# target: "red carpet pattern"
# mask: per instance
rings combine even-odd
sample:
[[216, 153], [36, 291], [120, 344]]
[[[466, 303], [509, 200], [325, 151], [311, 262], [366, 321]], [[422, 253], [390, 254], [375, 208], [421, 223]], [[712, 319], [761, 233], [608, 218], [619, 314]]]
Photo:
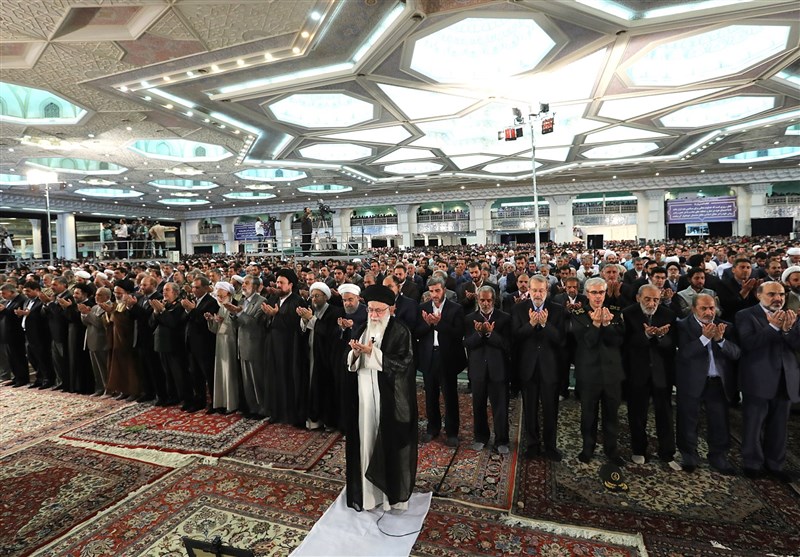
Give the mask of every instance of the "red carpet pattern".
[[218, 414], [208, 415], [202, 412], [190, 413], [183, 412], [177, 407], [159, 407], [140, 405], [133, 405], [66, 434], [63, 438], [130, 448], [143, 448], [218, 457], [226, 454], [259, 430], [264, 427], [263, 422], [246, 419], [237, 414], [224, 415]]
[[140, 487], [153, 481], [168, 472], [169, 468], [47, 441], [0, 459], [0, 554], [6, 556], [23, 556], [54, 539]]
[[23, 388], [14, 389], [10, 388], [0, 388], [0, 457], [21, 449], [44, 438], [57, 435], [109, 413], [127, 404], [109, 398], [87, 397], [46, 390]]
[[[342, 484], [291, 472], [255, 467], [224, 460], [217, 466], [194, 464], [178, 470], [127, 504], [73, 532], [42, 553], [47, 556], [79, 555], [89, 557], [182, 554], [180, 535], [205, 538], [219, 535], [229, 545], [252, 548], [256, 555], [286, 555], [295, 548], [341, 490]], [[435, 500], [412, 554], [422, 556], [498, 556], [516, 554], [564, 556], [573, 555], [624, 557], [636, 555], [636, 550], [599, 542], [580, 540], [525, 528], [506, 526], [500, 522], [500, 513]]]
[[308, 470], [328, 451], [341, 436], [338, 432], [331, 432], [302, 430], [286, 424], [269, 424], [248, 439], [230, 453], [227, 457], [245, 463], [262, 466], [269, 465], [279, 468], [302, 470]]
[[[673, 472], [656, 460], [640, 466], [629, 463], [624, 470], [630, 493], [616, 493], [605, 490], [597, 472], [605, 460], [600, 453], [588, 464], [582, 464], [576, 458], [580, 448], [580, 437], [574, 433], [578, 429], [579, 407], [574, 400], [562, 405], [559, 423], [559, 444], [564, 450], [565, 459], [562, 463], [554, 464], [539, 460], [525, 461], [519, 469], [515, 513], [536, 519], [632, 533], [642, 532], [647, 547], [652, 536], [661, 548], [669, 547], [669, 540], [674, 540], [676, 547], [687, 546], [686, 555], [715, 555], [714, 542], [736, 550], [751, 551], [796, 552], [800, 545], [800, 500], [790, 487], [768, 480], [751, 481], [740, 476], [722, 476], [703, 466], [690, 476], [683, 472]], [[628, 438], [621, 438], [620, 447], [629, 447]], [[733, 462], [738, 462], [739, 455], [734, 452], [730, 455]], [[700, 455], [705, 454], [705, 446], [700, 446]], [[624, 421], [625, 407], [619, 411]]]

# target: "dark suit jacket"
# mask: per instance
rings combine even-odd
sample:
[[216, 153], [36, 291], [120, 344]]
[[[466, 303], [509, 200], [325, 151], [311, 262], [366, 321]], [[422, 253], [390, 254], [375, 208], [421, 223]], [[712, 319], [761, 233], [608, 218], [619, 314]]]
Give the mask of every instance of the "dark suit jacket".
[[412, 300], [417, 304], [419, 304], [421, 297], [421, 290], [416, 283], [412, 280], [407, 279], [404, 283], [401, 289], [401, 293], [408, 298]]
[[5, 309], [0, 312], [0, 344], [8, 344], [24, 350], [25, 338], [25, 334], [22, 328], [22, 317], [16, 315], [13, 310], [20, 309], [24, 309], [24, 305], [26, 299], [22, 294], [18, 294], [17, 296], [7, 301], [3, 299], [1, 303], [5, 305]]
[[546, 326], [531, 326], [529, 312], [533, 307], [533, 303], [529, 301], [516, 304], [512, 311], [512, 334], [517, 345], [518, 367], [519, 379], [524, 382], [531, 380], [538, 369], [542, 381], [549, 383], [559, 383], [559, 353], [563, 349], [565, 334], [565, 322], [566, 314], [563, 307], [546, 298], [543, 308], [549, 312]]
[[[473, 281], [469, 281], [458, 285], [456, 293], [458, 302], [460, 303], [466, 315], [467, 314], [479, 310], [477, 303], [477, 295], [470, 300], [467, 296], [467, 292], [476, 293], [477, 287]], [[496, 309], [500, 309], [501, 302], [499, 290], [498, 286], [485, 281], [482, 286], [488, 286], [493, 288], [494, 292], [494, 306]]]
[[576, 380], [579, 385], [613, 385], [621, 382], [624, 378], [620, 348], [624, 340], [625, 328], [621, 315], [612, 310], [614, 317], [610, 325], [598, 327], [594, 326], [588, 312], [591, 308], [587, 307], [576, 311], [571, 314], [572, 322], [572, 332], [576, 339]]
[[[68, 329], [69, 321], [63, 309], [54, 298], [54, 301], [43, 306], [43, 310], [47, 318], [51, 339], [60, 343], [68, 343]], [[58, 295], [57, 298], [72, 300], [72, 297], [67, 290]]]
[[792, 402], [800, 402], [800, 371], [795, 351], [800, 350], [800, 325], [796, 324], [787, 334], [776, 330], [768, 323], [765, 313], [760, 304], [753, 307], [742, 310], [736, 314], [735, 323], [739, 336], [742, 353], [739, 369], [739, 383], [741, 392], [766, 399], [774, 399], [779, 389], [779, 381], [784, 378], [787, 392]]
[[732, 322], [735, 320], [737, 312], [746, 308], [759, 304], [756, 294], [757, 289], [754, 287], [746, 298], [742, 298], [740, 294], [741, 287], [731, 275], [720, 280], [718, 284], [718, 289], [714, 289], [719, 299], [722, 311], [721, 314], [722, 319]]
[[673, 377], [675, 345], [674, 341], [675, 315], [671, 310], [659, 304], [650, 324], [656, 327], [670, 325], [670, 331], [661, 338], [657, 337], [648, 338], [644, 330], [646, 319], [640, 305], [636, 303], [624, 309], [622, 313], [625, 321], [625, 341], [623, 345], [623, 353], [626, 375], [629, 383], [639, 386], [644, 386], [650, 381], [654, 387], [663, 389], [672, 387]]
[[440, 372], [432, 369], [434, 331], [438, 332], [439, 349], [442, 353], [441, 361], [444, 374], [456, 375], [466, 367], [466, 357], [463, 345], [464, 314], [460, 305], [449, 301], [444, 301], [440, 322], [435, 327], [427, 324], [421, 317], [422, 310], [433, 314], [433, 307], [432, 300], [419, 305], [419, 315], [415, 335], [418, 340], [419, 369], [424, 372]]
[[162, 300], [162, 295], [157, 291], [150, 295], [147, 301], [143, 301], [144, 295], [137, 295], [137, 304], [130, 309], [131, 314], [135, 321], [135, 337], [136, 341], [133, 347], [153, 351], [154, 335], [155, 326], [150, 326], [150, 318], [153, 314], [153, 310], [148, 300]]
[[187, 315], [181, 304], [177, 302], [172, 304], [166, 305], [164, 311], [159, 314], [152, 313], [150, 317], [150, 326], [154, 328], [154, 350], [159, 353], [163, 353], [182, 354], [185, 350], [185, 332]]
[[485, 322], [484, 318], [479, 311], [468, 314], [465, 319], [464, 334], [464, 344], [468, 354], [468, 376], [471, 381], [476, 382], [482, 381], [505, 382], [508, 378], [507, 367], [509, 358], [511, 337], [511, 316], [499, 310], [494, 310], [488, 322], [494, 323], [494, 330], [489, 336], [479, 333], [475, 330], [475, 322]]
[[394, 317], [408, 327], [409, 331], [415, 331], [420, 312], [419, 311], [419, 304], [401, 293], [396, 299]]
[[219, 310], [219, 306], [217, 302], [209, 293], [204, 296], [199, 304], [191, 311], [187, 314], [186, 337], [186, 343], [188, 350], [201, 354], [201, 360], [205, 356], [213, 356], [216, 344], [216, 334], [209, 330], [208, 323], [204, 316], [206, 312], [216, 315]]
[[[553, 302], [560, 305], [565, 308], [569, 302], [569, 298], [565, 292], [556, 295], [551, 298]], [[581, 307], [585, 308], [589, 306], [589, 301], [587, 297], [582, 294], [578, 294], [575, 299], [575, 301], [581, 303]]]
[[[25, 323], [25, 335], [27, 343], [35, 350], [47, 350], [49, 353], [50, 341], [50, 331], [46, 314], [43, 309], [43, 303], [37, 298], [30, 309], [30, 314], [24, 319]], [[22, 309], [26, 308], [29, 300], [25, 300]]]
[[[676, 334], [678, 349], [675, 371], [678, 396], [700, 397], [705, 387], [710, 363], [708, 347], [701, 342], [702, 328], [693, 314], [676, 321]], [[716, 318], [713, 323], [725, 323], [727, 327], [723, 339], [724, 343], [711, 342], [715, 365], [717, 371], [723, 383], [726, 387], [734, 380], [734, 371], [735, 361], [739, 359], [741, 352], [739, 346], [734, 342], [735, 336], [733, 325]], [[727, 395], [729, 389], [724, 389]]]

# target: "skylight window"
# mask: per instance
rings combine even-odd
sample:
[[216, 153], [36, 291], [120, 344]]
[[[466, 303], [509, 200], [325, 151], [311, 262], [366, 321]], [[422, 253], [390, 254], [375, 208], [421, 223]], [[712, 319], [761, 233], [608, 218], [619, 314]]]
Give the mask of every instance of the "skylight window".
[[48, 170], [54, 170], [59, 173], [76, 174], [114, 175], [123, 173], [129, 169], [116, 164], [104, 161], [99, 161], [87, 159], [50, 157], [29, 159], [26, 163], [27, 165]]
[[190, 206], [210, 204], [210, 201], [203, 199], [197, 199], [174, 197], [176, 198], [167, 198], [158, 200], [158, 203], [169, 205], [175, 205]]
[[656, 112], [668, 107], [683, 103], [692, 100], [720, 91], [720, 88], [691, 91], [615, 99], [604, 101], [599, 111], [598, 115], [602, 117], [623, 120], [631, 119], [640, 115]]
[[622, 143], [592, 148], [582, 153], [583, 157], [595, 159], [608, 159], [629, 157], [643, 154], [660, 148], [656, 143], [650, 142], [642, 142], [640, 143]]
[[800, 155], [800, 147], [794, 146], [786, 146], [786, 147], [763, 149], [744, 152], [718, 159], [720, 163], [749, 163], [785, 159], [793, 156]]
[[478, 99], [435, 92], [378, 83], [378, 85], [394, 104], [398, 106], [411, 121], [425, 118], [449, 116], [462, 111], [478, 102]]
[[692, 128], [708, 126], [725, 122], [740, 120], [761, 112], [774, 108], [776, 102], [775, 97], [767, 96], [741, 96], [721, 99], [698, 104], [682, 108], [661, 118], [660, 121], [664, 126], [682, 128]]
[[141, 197], [145, 193], [129, 189], [94, 188], [82, 188], [73, 191], [74, 194], [88, 197], [107, 198], [134, 198]]
[[356, 98], [348, 94], [338, 93], [297, 93], [269, 105], [268, 109], [278, 120], [308, 128], [336, 128], [347, 127], [372, 120], [376, 117], [376, 108], [374, 104]]
[[271, 193], [251, 192], [233, 192], [225, 194], [222, 196], [228, 199], [251, 200], [264, 200], [274, 198], [277, 196]]
[[266, 181], [287, 182], [305, 178], [308, 176], [305, 172], [291, 169], [271, 168], [254, 168], [234, 173], [237, 177], [245, 180]]
[[303, 157], [327, 161], [351, 161], [365, 158], [373, 154], [372, 149], [361, 145], [353, 144], [335, 144], [318, 144], [302, 148], [299, 151]]
[[312, 185], [302, 186], [297, 188], [298, 192], [319, 194], [332, 193], [343, 193], [352, 191], [353, 187], [349, 186], [334, 184], [314, 184]]
[[86, 110], [48, 91], [31, 87], [13, 84], [0, 81], [0, 122], [4, 122], [33, 125], [37, 124], [58, 125], [76, 124], [87, 114]]
[[190, 141], [182, 139], [153, 139], [149, 140], [137, 140], [127, 148], [145, 157], [155, 159], [183, 162], [216, 162], [234, 156], [231, 152], [220, 145]]
[[411, 160], [420, 159], [433, 158], [436, 156], [429, 150], [425, 149], [403, 148], [399, 148], [384, 156], [376, 160], [371, 164], [380, 164], [397, 161]]
[[[515, 161], [504, 161], [487, 165], [482, 169], [485, 171], [491, 173], [511, 173], [532, 172], [533, 165], [531, 160], [517, 160]], [[537, 168], [542, 164], [537, 162]]]
[[[611, 128], [589, 134], [584, 142], [588, 144], [593, 143], [613, 142], [639, 139], [643, 139], [665, 137], [666, 134], [658, 132], [647, 130], [626, 126], [616, 126]], [[537, 151], [537, 156], [541, 155]]]
[[392, 144], [398, 144], [412, 135], [404, 126], [391, 126], [387, 127], [351, 132], [338, 133], [322, 136], [326, 138], [339, 139], [354, 141], [361, 141], [373, 143]]
[[153, 186], [159, 189], [182, 190], [210, 190], [218, 187], [218, 184], [208, 181], [177, 179], [172, 180], [168, 179], [160, 179], [158, 180], [150, 181], [149, 185]]
[[387, 172], [395, 174], [421, 174], [438, 171], [442, 169], [443, 165], [430, 162], [407, 162], [405, 163], [399, 163], [387, 166], [383, 169]]

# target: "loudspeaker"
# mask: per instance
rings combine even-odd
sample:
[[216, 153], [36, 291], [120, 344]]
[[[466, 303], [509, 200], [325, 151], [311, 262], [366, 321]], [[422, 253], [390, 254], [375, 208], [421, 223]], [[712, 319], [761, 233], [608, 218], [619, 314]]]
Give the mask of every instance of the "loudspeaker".
[[587, 235], [587, 248], [589, 249], [598, 250], [603, 248], [603, 240], [604, 236], [602, 234], [596, 235]]

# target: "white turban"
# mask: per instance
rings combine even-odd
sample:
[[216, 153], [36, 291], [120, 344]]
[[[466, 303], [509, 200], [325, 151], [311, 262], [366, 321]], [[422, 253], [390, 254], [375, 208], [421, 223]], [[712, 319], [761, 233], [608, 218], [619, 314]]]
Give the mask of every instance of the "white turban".
[[219, 289], [225, 290], [229, 293], [231, 294], [235, 293], [235, 289], [233, 285], [231, 283], [223, 281], [219, 281], [221, 282], [217, 282], [214, 286], [214, 290], [221, 290]]
[[786, 283], [790, 275], [794, 273], [800, 272], [800, 266], [791, 266], [784, 270], [781, 276], [781, 282]]
[[786, 252], [788, 256], [796, 256], [800, 255], [800, 247], [791, 247], [793, 248], [789, 248]]
[[354, 284], [349, 283], [345, 283], [338, 287], [337, 290], [340, 295], [347, 293], [353, 294], [357, 296], [360, 296], [361, 291], [360, 287]]
[[330, 299], [331, 295], [331, 290], [325, 283], [317, 281], [319, 282], [315, 282], [310, 286], [309, 293], [315, 290], [321, 291], [326, 297], [326, 299]]
[[76, 272], [75, 271], [75, 276], [83, 279], [88, 280], [92, 278], [91, 274], [85, 271], [81, 270], [80, 270]]
[[232, 280], [237, 282], [241, 284], [244, 282], [244, 278], [243, 276], [234, 274], [231, 278], [232, 278]]
[[664, 263], [666, 264], [674, 262], [675, 263], [679, 263], [680, 261], [679, 257], [677, 256], [669, 256], [664, 259]]

